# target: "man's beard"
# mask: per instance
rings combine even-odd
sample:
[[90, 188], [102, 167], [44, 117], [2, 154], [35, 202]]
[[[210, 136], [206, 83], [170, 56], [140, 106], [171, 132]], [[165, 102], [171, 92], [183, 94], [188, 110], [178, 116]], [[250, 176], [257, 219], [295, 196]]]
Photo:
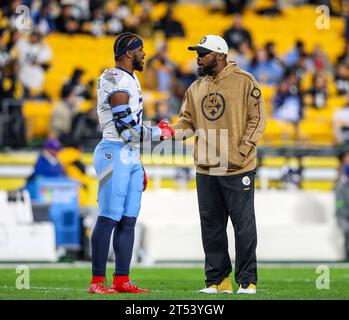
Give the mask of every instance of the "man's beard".
[[142, 61], [136, 57], [135, 57], [133, 61], [133, 69], [138, 71], [142, 71], [143, 69]]
[[213, 60], [209, 65], [202, 67], [198, 69], [198, 73], [200, 77], [212, 74], [217, 65], [217, 61], [215, 60]]

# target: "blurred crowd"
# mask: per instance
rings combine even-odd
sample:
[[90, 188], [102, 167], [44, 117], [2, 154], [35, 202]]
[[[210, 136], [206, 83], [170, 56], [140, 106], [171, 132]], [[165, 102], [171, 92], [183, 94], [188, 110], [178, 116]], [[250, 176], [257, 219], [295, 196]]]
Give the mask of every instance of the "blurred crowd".
[[[155, 55], [148, 57], [143, 75], [143, 90], [159, 93], [152, 112], [145, 112], [144, 119], [156, 122], [160, 119], [174, 119], [178, 116], [186, 89], [197, 79], [195, 60], [181, 65], [176, 64], [169, 56], [167, 40], [173, 37], [185, 37], [186, 33], [183, 23], [174, 17], [171, 3], [169, 3], [164, 16], [157, 21], [152, 21], [150, 15], [154, 1], [74, 0], [10, 0], [1, 2], [0, 11], [0, 106], [2, 114], [11, 111], [6, 117], [2, 117], [3, 133], [0, 137], [0, 145], [8, 144], [14, 147], [26, 146], [28, 140], [22, 114], [20, 110], [23, 99], [42, 99], [54, 102], [49, 133], [63, 144], [83, 145], [85, 140], [91, 137], [99, 137], [100, 133], [95, 110], [96, 94], [96, 79], [82, 81], [84, 70], [77, 68], [69, 75], [65, 75], [67, 80], [61, 84], [59, 101], [54, 101], [44, 90], [45, 76], [52, 62], [52, 50], [45, 39], [51, 32], [71, 34], [81, 33], [95, 36], [110, 35], [114, 36], [125, 31], [134, 32], [145, 38], [154, 37], [154, 32], [161, 32], [163, 41], [156, 43]], [[244, 25], [242, 13], [248, 1], [236, 1], [232, 7], [232, 1], [224, 1], [226, 14], [233, 13], [231, 26], [222, 34], [230, 49], [229, 59], [237, 62], [241, 68], [253, 74], [262, 86], [275, 88], [271, 102], [270, 114], [272, 118], [298, 126], [304, 115], [304, 108], [322, 110], [328, 107], [328, 99], [331, 93], [329, 88], [331, 83], [335, 85], [336, 95], [349, 96], [349, 43], [333, 65], [320, 45], [310, 51], [305, 50], [306, 44], [299, 39], [284, 56], [277, 54], [275, 42], [268, 42], [262, 47], [256, 46], [251, 33]], [[349, 104], [335, 113], [333, 121], [336, 138], [339, 144], [349, 139]], [[21, 4], [29, 8], [30, 31], [18, 29], [18, 9]], [[281, 13], [282, 8], [279, 1], [271, 1], [271, 8], [257, 12], [268, 15]], [[344, 6], [341, 14], [349, 26], [349, 9]], [[91, 107], [82, 111], [80, 107], [81, 101], [91, 101]], [[310, 85], [303, 87], [302, 82], [306, 76], [311, 78]], [[348, 26], [342, 36], [349, 40]], [[15, 118], [19, 125], [14, 129], [12, 125]], [[297, 1], [301, 3], [318, 1]], [[337, 16], [339, 12], [331, 12]]]
[[[305, 50], [306, 44], [299, 39], [290, 50], [283, 56], [277, 54], [275, 42], [268, 42], [262, 47], [256, 47], [248, 29], [244, 28], [241, 14], [235, 14], [232, 25], [223, 35], [230, 49], [230, 60], [236, 61], [241, 68], [251, 73], [261, 85], [277, 88], [271, 100], [271, 117], [292, 124], [296, 127], [303, 118], [305, 108], [311, 108], [317, 110], [328, 108], [328, 100], [330, 95], [341, 96], [349, 96], [349, 44], [347, 34], [342, 34], [346, 39], [346, 46], [342, 54], [338, 56], [334, 64], [331, 64], [329, 58], [319, 44], [311, 51]], [[334, 113], [333, 124], [336, 138], [338, 145], [348, 139], [349, 119], [349, 108], [346, 104], [344, 108]], [[304, 79], [310, 79], [309, 84], [304, 85]], [[331, 84], [335, 87], [335, 92], [331, 92]], [[338, 108], [343, 107], [338, 104]]]
[[185, 36], [184, 30], [181, 24], [173, 16], [173, 12], [170, 8], [161, 19], [156, 22], [152, 21], [150, 14], [154, 3], [159, 2], [164, 2], [173, 3], [177, 1], [121, 0], [120, 1], [110, 0], [2, 0], [0, 13], [1, 25], [15, 30], [18, 26], [18, 17], [22, 10], [21, 5], [25, 6], [29, 9], [30, 25], [44, 35], [54, 32], [69, 34], [90, 34], [94, 36], [111, 35], [115, 35], [124, 32], [133, 32], [145, 37], [149, 37], [157, 30], [163, 30], [167, 38], [175, 36]]
[[[97, 1], [81, 0], [77, 1], [67, 0], [56, 1], [52, 0], [16, 0], [14, 1], [1, 1], [0, 12], [0, 95], [1, 121], [4, 127], [3, 134], [0, 134], [0, 145], [16, 147], [22, 147], [26, 145], [28, 138], [24, 124], [23, 115], [20, 111], [23, 100], [37, 99], [52, 101], [52, 97], [45, 91], [45, 76], [51, 65], [53, 57], [52, 49], [46, 40], [47, 35], [51, 33], [80, 34], [90, 34], [91, 36], [116, 35], [122, 32], [134, 32], [145, 38], [153, 36], [155, 32], [161, 32], [164, 42], [158, 45], [158, 50], [154, 56], [148, 60], [145, 78], [153, 85], [146, 88], [150, 90], [154, 89], [167, 94], [166, 99], [160, 99], [155, 108], [160, 114], [168, 103], [171, 115], [178, 114], [182, 97], [186, 89], [196, 77], [193, 71], [187, 72], [180, 72], [176, 65], [168, 58], [166, 39], [173, 37], [185, 37], [183, 25], [173, 17], [173, 11], [170, 5], [162, 18], [155, 22], [150, 19], [151, 8], [154, 2], [146, 1], [115, 1], [103, 0]], [[86, 137], [99, 137], [99, 129], [95, 111], [93, 106], [96, 101], [95, 87], [96, 79], [90, 79], [86, 84], [81, 81], [85, 70], [75, 69], [72, 75], [65, 75], [67, 80], [63, 83], [60, 92], [60, 101], [54, 101], [54, 107], [50, 123], [50, 136], [57, 138], [64, 144], [73, 142], [77, 145], [83, 144]], [[85, 100], [92, 100], [91, 107], [88, 111], [80, 112], [80, 103]], [[15, 132], [11, 127], [15, 117], [21, 124]], [[150, 116], [156, 120], [157, 115]], [[23, 28], [19, 28], [18, 22]], [[26, 13], [25, 8], [29, 9]]]

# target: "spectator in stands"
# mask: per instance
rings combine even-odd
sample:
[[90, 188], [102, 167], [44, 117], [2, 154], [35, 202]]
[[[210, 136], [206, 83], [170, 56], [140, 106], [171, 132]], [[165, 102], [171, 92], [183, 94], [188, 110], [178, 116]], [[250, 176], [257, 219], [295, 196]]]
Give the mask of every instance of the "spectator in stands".
[[302, 114], [302, 105], [300, 96], [290, 91], [290, 84], [287, 79], [283, 79], [278, 86], [277, 92], [272, 101], [272, 108], [273, 106], [272, 114], [273, 118], [283, 121], [291, 123], [295, 125], [301, 120]]
[[68, 86], [72, 87], [75, 94], [79, 97], [85, 99], [91, 99], [94, 95], [92, 91], [93, 91], [93, 80], [90, 80], [87, 84], [87, 85], [83, 84], [81, 79], [85, 71], [79, 68], [75, 68], [77, 69], [74, 69], [73, 73], [70, 79], [64, 83], [64, 86]]
[[168, 109], [168, 113], [170, 118], [174, 117], [179, 115], [180, 111], [183, 101], [185, 93], [187, 89], [186, 85], [181, 81], [177, 81], [175, 88], [173, 92], [170, 96], [167, 101]]
[[175, 88], [179, 85], [183, 85], [185, 88], [189, 88], [192, 83], [198, 78], [197, 73], [197, 66], [195, 62], [195, 65], [193, 60], [189, 61], [183, 62], [178, 66], [176, 74], [176, 81]]
[[[64, 0], [60, 3], [66, 4], [70, 4], [73, 5], [74, 15], [77, 20], [80, 21], [87, 20], [90, 15], [92, 9], [97, 6], [101, 6], [107, 1], [103, 0], [92, 0], [94, 1], [88, 0]], [[47, 1], [51, 1], [53, 0], [49, 0]]]
[[39, 156], [35, 164], [33, 172], [27, 180], [27, 184], [31, 183], [34, 179], [40, 176], [50, 177], [54, 177], [65, 176], [66, 174], [61, 164], [57, 158], [58, 153], [61, 149], [61, 144], [57, 139], [53, 138], [48, 138], [45, 142], [43, 152]]
[[257, 51], [255, 56], [252, 61], [250, 65], [249, 70], [257, 80], [258, 82], [263, 83], [269, 85], [276, 85], [283, 75], [283, 69], [280, 63], [276, 59], [272, 60], [268, 60], [267, 52], [264, 47], [257, 50]]
[[252, 39], [249, 31], [243, 27], [242, 20], [242, 16], [239, 14], [235, 14], [233, 20], [233, 24], [229, 29], [225, 31], [223, 37], [226, 42], [227, 42], [229, 48], [232, 49], [239, 50], [239, 47], [242, 42], [247, 42], [247, 43], [250, 49], [252, 46]]
[[18, 79], [18, 63], [16, 60], [12, 59], [5, 64], [0, 70], [0, 121], [1, 125], [0, 134], [0, 144], [12, 148], [25, 147], [26, 145], [25, 121], [22, 108], [24, 91], [23, 86]]
[[158, 124], [161, 120], [165, 119], [169, 122], [170, 116], [168, 105], [166, 100], [160, 100], [155, 103], [155, 116], [153, 120]]
[[336, 63], [341, 63], [346, 65], [349, 69], [349, 42], [346, 42], [345, 48], [343, 53], [338, 57], [338, 62]]
[[315, 48], [313, 53], [310, 58], [312, 63], [312, 68], [316, 71], [324, 71], [329, 72], [331, 71], [331, 67], [329, 59], [325, 53], [320, 45], [317, 45]]
[[244, 42], [241, 42], [237, 51], [235, 50], [230, 50], [229, 53], [229, 59], [227, 60], [231, 60], [237, 62], [239, 67], [244, 70], [248, 70], [251, 63], [250, 52], [249, 45], [247, 41], [242, 41]]
[[32, 22], [37, 30], [42, 34], [46, 35], [54, 31], [55, 31], [55, 22], [53, 17], [50, 12], [49, 7], [47, 3], [36, 9], [32, 10]]
[[303, 94], [300, 88], [300, 82], [294, 70], [286, 69], [284, 75], [284, 79], [286, 79], [288, 83], [289, 89], [292, 95], [302, 97], [302, 93]]
[[286, 54], [283, 60], [284, 62], [287, 66], [291, 66], [295, 65], [300, 58], [305, 56], [306, 53], [303, 41], [299, 40], [296, 43], [294, 48]]
[[11, 52], [12, 48], [14, 48], [16, 44], [21, 37], [21, 32], [19, 30], [15, 29], [12, 29], [8, 32], [10, 32], [9, 39], [6, 45], [7, 47], [8, 52]]
[[74, 34], [80, 32], [80, 23], [78, 19], [74, 16], [73, 11], [73, 7], [71, 3], [69, 2], [64, 2], [63, 1], [61, 14], [58, 16], [55, 22], [56, 27], [57, 31], [63, 33]]
[[5, 30], [4, 29], [0, 29], [0, 70], [10, 59], [10, 55], [7, 49], [5, 41], [4, 42], [4, 38]]
[[114, 36], [123, 32], [124, 28], [121, 18], [118, 16], [118, 12], [117, 7], [115, 2], [110, 2], [110, 1], [106, 3], [105, 10], [104, 15], [105, 13], [105, 28], [106, 32], [108, 35], [112, 35]]
[[281, 65], [282, 65], [282, 62], [277, 55], [275, 45], [275, 43], [271, 41], [268, 41], [265, 45], [264, 47], [266, 51], [267, 56], [267, 60], [270, 61], [274, 61]]
[[151, 18], [151, 13], [150, 8], [144, 5], [141, 12], [138, 17], [138, 22], [136, 30], [136, 34], [140, 35], [143, 38], [151, 38], [153, 35], [154, 28], [154, 24]]
[[348, 94], [349, 92], [349, 71], [347, 66], [343, 63], [340, 63], [336, 65], [335, 78], [335, 83], [337, 91], [337, 94], [342, 95]]
[[18, 58], [19, 64], [19, 78], [25, 89], [25, 97], [45, 97], [43, 89], [45, 78], [45, 73], [49, 66], [50, 61], [52, 57], [52, 51], [48, 44], [44, 42], [43, 36], [36, 30], [30, 34], [29, 39], [19, 39], [12, 51], [12, 55], [16, 58]]
[[349, 142], [349, 101], [342, 107], [344, 108], [336, 110], [333, 114], [333, 131], [336, 142], [339, 145]]
[[328, 92], [327, 85], [327, 79], [325, 75], [322, 73], [318, 72], [314, 74], [312, 86], [306, 93], [304, 97], [305, 101], [305, 104], [310, 105], [316, 108], [317, 109], [321, 109], [325, 107], [326, 107], [327, 103]]
[[338, 181], [336, 187], [335, 191], [336, 197], [336, 216], [338, 225], [342, 231], [344, 235], [344, 245], [346, 260], [349, 260], [349, 148], [348, 144], [344, 144], [346, 145], [341, 146], [339, 154], [340, 166], [340, 172]]
[[295, 74], [298, 82], [300, 82], [303, 78], [306, 73], [310, 70], [311, 70], [311, 64], [308, 58], [308, 55], [304, 53], [298, 57], [298, 59], [295, 64], [294, 64], [290, 66], [286, 69], [286, 72], [293, 73]]
[[61, 100], [54, 108], [52, 114], [50, 127], [52, 132], [63, 144], [67, 144], [72, 143], [73, 119], [78, 115], [79, 111], [78, 99], [73, 86], [65, 85], [62, 90]]
[[96, 36], [101, 36], [105, 34], [107, 30], [106, 29], [104, 13], [101, 7], [97, 6], [95, 6], [91, 11], [91, 15], [89, 19], [83, 23], [82, 22], [81, 29], [82, 31], [90, 34]]
[[122, 21], [123, 21], [128, 18], [131, 14], [131, 8], [129, 5], [127, 0], [121, 0], [119, 3], [119, 4], [116, 11], [116, 16]]
[[18, 72], [19, 68], [18, 61], [14, 59], [10, 59], [0, 70], [0, 103], [3, 98], [9, 98], [17, 100], [21, 100], [24, 95], [24, 88], [22, 84], [18, 78]]
[[160, 30], [164, 32], [165, 36], [167, 39], [175, 37], [185, 37], [185, 31], [180, 21], [175, 20], [173, 16], [173, 11], [171, 7], [169, 6], [164, 16], [157, 22], [156, 22], [154, 26], [154, 30]]
[[6, 4], [5, 2], [4, 6], [1, 2], [1, 6], [3, 10], [4, 16], [6, 16], [8, 21], [8, 24], [11, 29], [17, 29], [16, 22], [18, 18], [18, 14], [16, 11], [19, 6], [22, 5], [22, 1], [20, 0], [13, 0], [11, 1], [10, 1]]
[[59, 138], [60, 141], [65, 145], [69, 145], [73, 144], [79, 146], [84, 145], [85, 139], [96, 139], [98, 132], [98, 125], [96, 111], [91, 102], [90, 109], [86, 111], [80, 111], [80, 100], [73, 85], [68, 84], [62, 87], [62, 99], [55, 107], [52, 113], [51, 122], [50, 126], [52, 134]]
[[147, 62], [144, 74], [145, 84], [145, 88], [154, 90], [158, 90], [162, 92], [169, 92], [171, 88], [173, 88], [176, 78], [176, 65], [172, 62], [168, 56], [168, 49], [167, 44], [163, 43], [158, 46], [158, 50], [156, 51], [155, 55], [151, 57]]
[[247, 3], [247, 0], [234, 0], [236, 1], [228, 0], [224, 0], [225, 8], [225, 14], [233, 14], [237, 13], [242, 14], [243, 11]]

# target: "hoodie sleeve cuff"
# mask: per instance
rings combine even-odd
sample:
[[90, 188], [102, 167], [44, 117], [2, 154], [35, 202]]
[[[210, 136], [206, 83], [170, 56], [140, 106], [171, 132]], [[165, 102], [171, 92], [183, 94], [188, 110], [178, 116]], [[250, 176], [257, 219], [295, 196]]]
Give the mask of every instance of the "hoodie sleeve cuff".
[[241, 154], [246, 157], [249, 153], [251, 149], [251, 147], [246, 144], [241, 144], [239, 148], [239, 150], [240, 154]]

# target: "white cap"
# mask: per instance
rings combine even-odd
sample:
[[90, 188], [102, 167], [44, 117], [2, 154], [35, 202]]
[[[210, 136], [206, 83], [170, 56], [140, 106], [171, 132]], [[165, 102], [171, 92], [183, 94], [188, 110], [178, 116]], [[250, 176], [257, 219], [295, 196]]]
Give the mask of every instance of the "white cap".
[[206, 53], [214, 51], [215, 52], [221, 53], [228, 54], [228, 46], [225, 40], [221, 37], [217, 35], [205, 35], [207, 36], [203, 37], [197, 46], [192, 46], [188, 47], [189, 50], [198, 51], [196, 52], [202, 53]]

